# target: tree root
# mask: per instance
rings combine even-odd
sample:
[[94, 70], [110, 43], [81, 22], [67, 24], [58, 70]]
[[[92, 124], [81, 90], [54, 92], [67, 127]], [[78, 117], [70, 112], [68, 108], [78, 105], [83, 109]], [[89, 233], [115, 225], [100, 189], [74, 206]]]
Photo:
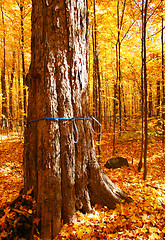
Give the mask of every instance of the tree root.
[[94, 169], [91, 169], [91, 175], [89, 179], [90, 181], [89, 188], [90, 192], [90, 196], [92, 203], [92, 205], [96, 204], [100, 204], [108, 207], [109, 208], [113, 209], [117, 206], [115, 205], [123, 202], [127, 202], [129, 203], [133, 201], [134, 200], [130, 197], [123, 191], [116, 186], [108, 177], [100, 167], [96, 168], [96, 165]]

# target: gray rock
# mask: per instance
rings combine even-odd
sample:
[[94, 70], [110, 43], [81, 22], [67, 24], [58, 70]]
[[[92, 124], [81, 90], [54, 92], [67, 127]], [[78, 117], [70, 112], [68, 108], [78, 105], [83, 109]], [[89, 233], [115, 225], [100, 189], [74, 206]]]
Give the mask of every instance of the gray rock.
[[127, 159], [122, 157], [112, 157], [112, 158], [108, 160], [104, 166], [105, 167], [109, 169], [111, 168], [115, 169], [116, 168], [121, 168], [123, 166], [129, 166]]

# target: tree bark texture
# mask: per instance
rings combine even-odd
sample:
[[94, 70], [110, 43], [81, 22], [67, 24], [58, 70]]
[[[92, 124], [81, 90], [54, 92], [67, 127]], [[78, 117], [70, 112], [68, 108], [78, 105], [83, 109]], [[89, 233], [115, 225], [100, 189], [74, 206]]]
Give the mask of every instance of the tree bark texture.
[[26, 78], [26, 83], [29, 88], [28, 121], [25, 133], [24, 160], [24, 168], [25, 190], [33, 187], [37, 203], [37, 210], [41, 220], [41, 229], [42, 239], [53, 239], [59, 232], [62, 220], [65, 222], [76, 222], [76, 210], [81, 210], [84, 212], [90, 212], [92, 204], [99, 203], [112, 208], [123, 199], [129, 202], [130, 198], [121, 190], [116, 187], [109, 179], [97, 163], [95, 153], [91, 127], [89, 120], [75, 120], [78, 129], [79, 139], [75, 145], [76, 133], [72, 121], [64, 120], [44, 120], [29, 122], [32, 120], [50, 117], [61, 118], [71, 118], [88, 117], [87, 68], [87, 4], [86, 0], [65, 0], [61, 1], [55, 0], [32, 0], [32, 54], [30, 70]]

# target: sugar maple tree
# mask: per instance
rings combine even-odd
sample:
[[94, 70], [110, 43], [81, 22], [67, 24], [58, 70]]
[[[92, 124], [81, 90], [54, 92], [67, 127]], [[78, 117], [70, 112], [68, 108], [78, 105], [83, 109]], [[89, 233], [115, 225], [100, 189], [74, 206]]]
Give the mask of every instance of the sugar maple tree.
[[[38, 0], [33, 0], [32, 23], [32, 34], [31, 65], [26, 80], [29, 90], [28, 113], [28, 120], [25, 132], [24, 159], [24, 186], [26, 191], [34, 187], [34, 193], [37, 203], [37, 212], [41, 221], [41, 233], [42, 239], [50, 239], [55, 237], [59, 233], [62, 222], [76, 222], [76, 210], [80, 210], [88, 214], [92, 209], [92, 205], [97, 204], [105, 205], [110, 208], [115, 208], [116, 204], [124, 201], [129, 202], [133, 201], [126, 193], [114, 185], [101, 168], [96, 159], [94, 147], [88, 107], [88, 90], [87, 85], [88, 81], [87, 64], [88, 41], [87, 34], [87, 5], [86, 1], [77, 1], [73, 0], [61, 2], [41, 2]], [[80, 136], [77, 141], [74, 141], [74, 135]], [[75, 134], [72, 132], [75, 128]]]
[[[140, 129], [139, 124], [140, 121], [138, 117], [141, 115], [141, 73], [141, 21], [140, 17], [141, 13], [141, 1], [119, 2], [118, 14], [116, 6], [117, 1], [105, 1], [96, 1], [97, 29], [97, 51], [99, 62], [99, 70], [101, 82], [96, 85], [97, 97], [93, 100], [93, 62], [92, 35], [91, 30], [89, 34], [91, 46], [90, 49], [89, 82], [89, 90], [91, 98], [91, 105], [93, 108], [93, 101], [97, 102], [98, 100], [102, 103], [99, 112], [104, 120], [102, 123], [103, 128], [112, 133], [112, 116], [114, 121], [118, 122], [119, 108], [119, 100], [122, 100], [121, 106], [122, 123], [122, 128], [116, 128], [116, 136], [120, 129], [121, 137], [132, 138], [140, 136], [134, 130]], [[28, 68], [30, 60], [29, 56], [30, 40], [30, 17], [29, 10], [32, 4], [28, 1], [18, 1], [14, 2], [8, 1], [1, 1], [1, 30], [0, 32], [2, 48], [6, 51], [1, 52], [0, 64], [1, 70], [1, 100], [0, 111], [4, 116], [3, 105], [7, 109], [6, 118], [12, 113], [12, 117], [19, 120], [23, 117], [23, 81], [24, 75]], [[160, 38], [163, 34], [162, 20], [164, 16], [163, 7], [163, 1], [149, 1], [147, 24], [147, 74], [149, 98], [148, 106], [150, 111], [148, 113], [150, 135], [156, 135], [161, 129], [155, 116], [162, 117], [162, 105], [164, 108], [164, 87], [162, 79], [164, 71], [164, 67], [162, 49]], [[114, 232], [123, 228], [130, 232], [129, 224], [134, 225], [134, 229], [140, 234], [142, 230], [141, 225], [143, 218], [150, 223], [151, 230], [143, 228], [147, 238], [152, 231], [153, 235], [162, 237], [164, 233], [164, 229], [162, 221], [155, 226], [148, 213], [142, 218], [138, 219], [138, 213], [134, 215], [129, 214], [130, 222], [126, 217], [121, 217], [123, 225], [120, 227], [115, 222], [116, 229], [113, 229], [111, 225], [104, 231], [109, 234], [112, 234], [109, 229], [112, 228]], [[116, 48], [115, 44], [122, 40], [120, 63], [120, 71], [121, 76], [120, 83], [121, 99], [119, 99], [119, 91], [114, 95], [114, 87], [118, 78], [117, 66], [119, 65], [119, 58], [117, 61]], [[92, 29], [93, 22], [93, 1], [89, 1], [90, 30]], [[71, 231], [75, 230], [80, 238], [84, 236], [83, 227], [79, 229], [73, 224]], [[30, 85], [32, 78], [38, 79], [39, 76], [32, 66], [31, 76], [26, 83]], [[159, 201], [156, 207], [158, 215], [162, 214], [163, 203]], [[129, 212], [127, 208], [123, 210], [118, 207], [120, 214], [116, 216], [125, 216]], [[24, 49], [25, 59], [25, 70], [21, 59], [23, 51]], [[81, 74], [76, 75], [79, 82], [77, 85], [81, 89]], [[120, 20], [124, 9], [125, 13], [122, 22], [122, 27], [119, 27]], [[131, 202], [131, 211], [136, 210], [137, 205]], [[103, 237], [99, 231], [95, 231], [93, 238], [98, 236]], [[44, 114], [48, 112], [48, 108], [49, 104], [48, 99], [44, 99], [47, 104]], [[41, 139], [41, 145], [46, 141], [44, 137], [45, 127]], [[152, 189], [153, 183], [149, 183], [147, 187]], [[116, 113], [113, 109], [114, 100], [116, 105]], [[22, 40], [22, 30], [24, 30], [24, 43]], [[81, 57], [79, 61], [80, 66], [84, 60]], [[24, 12], [23, 16], [21, 11], [23, 2]], [[4, 96], [3, 91], [4, 82], [6, 87]], [[82, 132], [82, 123], [79, 127], [79, 132]], [[77, 114], [77, 108], [73, 108], [73, 112]], [[21, 20], [23, 20], [24, 29], [22, 29]], [[51, 61], [50, 67], [55, 68]], [[48, 89], [46, 84], [42, 89]], [[147, 201], [146, 208], [150, 209]], [[35, 114], [40, 113], [37, 108]], [[88, 234], [92, 234], [90, 227]], [[30, 90], [31, 97], [34, 92]], [[43, 200], [43, 196], [41, 192], [41, 201]], [[10, 213], [8, 208], [6, 216]], [[52, 55], [47, 58], [53, 59]], [[138, 222], [134, 221], [137, 216]], [[30, 187], [31, 181], [27, 183]], [[72, 233], [73, 238], [77, 236]], [[34, 56], [39, 57], [40, 53]], [[158, 232], [162, 230], [162, 235]], [[121, 181], [120, 174], [117, 172]], [[32, 168], [29, 168], [29, 174]], [[155, 204], [151, 199], [153, 206]], [[158, 129], [157, 133], [154, 128]], [[41, 153], [45, 154], [46, 150]], [[49, 4], [48, 0], [45, 4]], [[109, 175], [114, 181], [113, 177]]]

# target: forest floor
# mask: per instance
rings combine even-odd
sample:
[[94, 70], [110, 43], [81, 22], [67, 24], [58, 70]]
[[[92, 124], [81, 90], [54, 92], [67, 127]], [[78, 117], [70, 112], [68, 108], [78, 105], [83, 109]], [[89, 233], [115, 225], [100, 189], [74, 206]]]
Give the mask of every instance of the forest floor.
[[[141, 152], [141, 142], [138, 140], [127, 141], [123, 139], [117, 140], [116, 147], [116, 155], [127, 158], [129, 163], [129, 167], [123, 167], [120, 169], [107, 169], [103, 166], [112, 155], [112, 140], [110, 134], [103, 134], [102, 138], [101, 147], [102, 151], [100, 163], [105, 172], [115, 184], [133, 198], [134, 202], [122, 205], [117, 205], [116, 210], [110, 210], [105, 206], [94, 205], [93, 214], [83, 214], [77, 211], [77, 216], [78, 220], [76, 224], [64, 225], [60, 233], [55, 239], [67, 239], [71, 240], [78, 239], [86, 239], [90, 240], [105, 239], [135, 239], [139, 240], [152, 239], [165, 239], [165, 156], [162, 149], [162, 141], [158, 138], [149, 139], [148, 148], [148, 165], [147, 180], [143, 181], [143, 170], [139, 173], [137, 170]], [[32, 190], [25, 195], [22, 195], [22, 199], [15, 206], [6, 204], [11, 202], [19, 196], [19, 193], [23, 186], [23, 176], [22, 172], [23, 162], [23, 142], [19, 138], [14, 138], [9, 140], [3, 140], [0, 144], [0, 231], [0, 239], [31, 239], [24, 234], [20, 235], [19, 232], [22, 222], [18, 225], [21, 213], [26, 221], [35, 211], [35, 201], [31, 195]], [[38, 227], [40, 220], [35, 216], [32, 223]], [[39, 232], [35, 230], [34, 240], [39, 239]], [[28, 208], [24, 203], [28, 201]], [[12, 230], [17, 224], [17, 229]], [[2, 206], [4, 210], [2, 212]]]

